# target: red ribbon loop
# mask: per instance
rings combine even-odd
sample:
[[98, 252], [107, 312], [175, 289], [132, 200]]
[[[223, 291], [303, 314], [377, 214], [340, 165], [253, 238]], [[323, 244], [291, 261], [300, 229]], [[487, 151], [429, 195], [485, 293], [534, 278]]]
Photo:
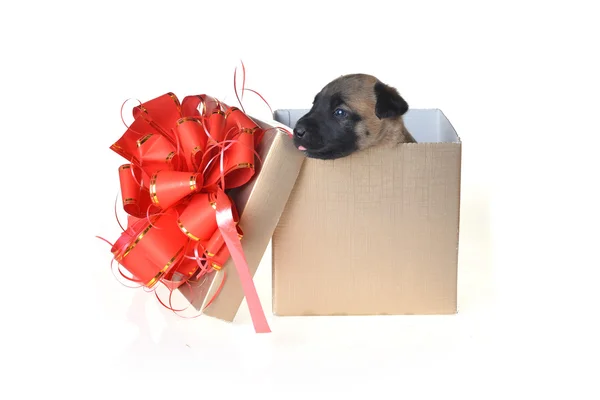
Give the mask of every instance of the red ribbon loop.
[[168, 93], [133, 108], [134, 122], [111, 149], [131, 162], [118, 168], [123, 207], [128, 216], [128, 227], [111, 248], [116, 260], [147, 288], [153, 288], [159, 281], [172, 291], [189, 280], [220, 269], [231, 256], [239, 274], [256, 332], [271, 332], [267, 322], [252, 280], [240, 241], [242, 237], [237, 209], [225, 191], [246, 184], [254, 174], [255, 148], [262, 138], [264, 131], [241, 110], [226, 105], [207, 95], [187, 96], [181, 104], [174, 94]]

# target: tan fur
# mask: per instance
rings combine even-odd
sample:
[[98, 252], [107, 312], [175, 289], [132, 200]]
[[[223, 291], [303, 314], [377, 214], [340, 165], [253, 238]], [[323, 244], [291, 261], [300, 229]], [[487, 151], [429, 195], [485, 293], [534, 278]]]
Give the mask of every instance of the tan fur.
[[402, 117], [380, 119], [375, 115], [376, 96], [373, 88], [378, 79], [373, 76], [365, 74], [344, 75], [329, 83], [324, 90], [329, 94], [340, 93], [344, 99], [347, 106], [362, 117], [362, 121], [356, 126], [355, 130], [358, 137], [358, 148], [361, 150], [378, 145], [381, 146], [393, 146], [402, 143], [413, 143], [416, 142], [406, 128]]

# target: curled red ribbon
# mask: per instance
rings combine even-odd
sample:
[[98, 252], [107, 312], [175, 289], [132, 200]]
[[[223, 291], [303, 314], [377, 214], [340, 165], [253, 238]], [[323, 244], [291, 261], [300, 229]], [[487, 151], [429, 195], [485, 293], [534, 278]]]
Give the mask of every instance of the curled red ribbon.
[[172, 291], [188, 281], [222, 268], [231, 256], [239, 275], [255, 329], [257, 333], [271, 332], [251, 277], [240, 240], [243, 236], [236, 207], [225, 191], [246, 184], [254, 174], [255, 149], [265, 133], [254, 121], [238, 108], [229, 106], [207, 95], [187, 96], [181, 103], [173, 93], [168, 93], [133, 108], [134, 121], [119, 140], [110, 147], [130, 163], [118, 167], [123, 208], [128, 215], [128, 226], [111, 249], [115, 259], [146, 288], [153, 288], [159, 281]]

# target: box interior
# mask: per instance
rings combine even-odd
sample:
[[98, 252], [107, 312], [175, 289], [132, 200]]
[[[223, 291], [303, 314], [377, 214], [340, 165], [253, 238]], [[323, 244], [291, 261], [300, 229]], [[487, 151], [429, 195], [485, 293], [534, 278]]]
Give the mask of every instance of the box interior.
[[[461, 143], [460, 139], [455, 130], [450, 122], [440, 109], [410, 109], [404, 116], [405, 125], [418, 143]], [[288, 110], [276, 110], [274, 114], [275, 120], [293, 128], [299, 119], [310, 110], [307, 109], [292, 109]]]

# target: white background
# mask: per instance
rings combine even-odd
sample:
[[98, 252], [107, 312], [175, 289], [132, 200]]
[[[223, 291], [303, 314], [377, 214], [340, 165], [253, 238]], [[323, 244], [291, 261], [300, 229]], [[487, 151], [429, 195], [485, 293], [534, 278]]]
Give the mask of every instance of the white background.
[[[145, 1], [99, 2], [5, 2], [0, 6], [1, 186], [2, 323], [1, 343], [2, 387], [11, 398], [74, 393], [80, 398], [124, 398], [135, 394], [151, 398], [200, 398], [247, 393], [276, 398], [357, 394], [375, 396], [378, 389], [399, 398], [538, 398], [551, 393], [575, 399], [598, 398], [598, 318], [598, 187], [599, 111], [598, 10], [582, 1], [506, 1], [317, 2]], [[458, 315], [447, 317], [321, 318], [277, 318], [270, 315], [270, 259], [267, 253], [255, 280], [274, 333], [255, 335], [244, 303], [233, 325], [208, 318], [184, 321], [161, 308], [151, 296], [119, 286], [109, 271], [110, 250], [95, 234], [114, 240], [119, 233], [111, 209], [119, 187], [115, 168], [123, 161], [107, 148], [124, 132], [119, 110], [124, 99], [135, 98], [145, 101], [172, 90], [179, 96], [207, 93], [233, 104], [233, 71], [242, 59], [247, 67], [247, 85], [265, 96], [273, 108], [307, 108], [318, 90], [331, 79], [348, 72], [367, 72], [398, 88], [412, 108], [442, 108], [463, 140], [463, 181]], [[268, 109], [248, 96], [245, 102], [248, 112], [261, 119], [268, 115]]]

